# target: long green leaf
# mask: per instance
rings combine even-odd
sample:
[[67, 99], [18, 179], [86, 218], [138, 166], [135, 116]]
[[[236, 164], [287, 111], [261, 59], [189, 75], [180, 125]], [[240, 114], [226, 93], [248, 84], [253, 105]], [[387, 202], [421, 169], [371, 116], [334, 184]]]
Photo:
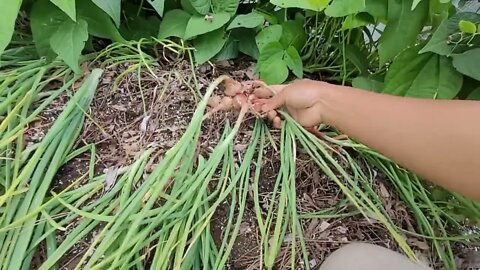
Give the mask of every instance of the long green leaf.
[[379, 43], [378, 52], [381, 66], [394, 58], [399, 53], [417, 40], [417, 37], [423, 27], [423, 23], [428, 13], [428, 1], [421, 1], [413, 11], [411, 10], [412, 0], [388, 0], [388, 22], [380, 38]]

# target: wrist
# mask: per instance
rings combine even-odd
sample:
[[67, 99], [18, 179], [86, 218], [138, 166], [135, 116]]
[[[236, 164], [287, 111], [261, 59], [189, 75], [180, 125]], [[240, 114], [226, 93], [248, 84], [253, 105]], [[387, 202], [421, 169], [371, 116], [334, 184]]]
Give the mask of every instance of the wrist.
[[344, 86], [336, 85], [324, 82], [318, 82], [318, 89], [319, 89], [316, 103], [319, 105], [321, 117], [323, 123], [328, 125], [335, 126], [336, 112], [339, 111], [339, 107], [342, 99], [342, 97], [347, 89]]

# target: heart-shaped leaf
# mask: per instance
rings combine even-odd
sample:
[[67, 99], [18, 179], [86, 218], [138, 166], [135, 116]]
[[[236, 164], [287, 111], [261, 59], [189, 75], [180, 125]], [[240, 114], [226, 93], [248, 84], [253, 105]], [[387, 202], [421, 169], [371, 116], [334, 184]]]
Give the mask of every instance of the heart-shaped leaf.
[[118, 28], [120, 25], [120, 20], [121, 4], [121, 0], [92, 0], [95, 4], [105, 12], [112, 18]]
[[268, 61], [264, 63], [259, 71], [260, 77], [265, 83], [270, 84], [280, 84], [284, 82], [288, 77], [289, 72], [286, 64], [281, 57], [271, 57]]
[[288, 75], [288, 69], [287, 65], [284, 60], [283, 61], [285, 52], [283, 46], [278, 42], [272, 42], [264, 46], [260, 54], [256, 69], [260, 75], [261, 79], [270, 84], [276, 84], [281, 83], [287, 79]]
[[259, 50], [255, 41], [255, 32], [253, 29], [239, 28], [232, 31], [231, 34], [238, 42], [238, 50], [243, 53], [250, 56], [255, 59], [258, 59], [259, 55]]
[[272, 57], [276, 57], [283, 58], [284, 50], [282, 45], [278, 42], [274, 41], [264, 46], [260, 52], [260, 55], [257, 64], [257, 70], [260, 70], [261, 66], [265, 63]]
[[92, 2], [91, 0], [82, 0], [76, 2], [77, 18], [82, 19], [86, 21], [88, 25], [88, 31], [91, 35], [103, 38], [107, 38], [119, 42], [125, 42], [125, 40], [120, 34], [117, 28], [110, 18], [107, 13], [106, 13]]
[[209, 0], [190, 0], [190, 1], [194, 9], [201, 14], [207, 14], [210, 10], [211, 5], [211, 1]]
[[50, 45], [53, 51], [73, 70], [77, 73], [81, 72], [79, 65], [79, 59], [82, 51], [88, 38], [88, 29], [87, 22], [81, 19], [80, 19], [75, 22], [68, 20], [61, 24], [55, 33], [51, 36], [50, 41]]
[[455, 55], [452, 56], [453, 60], [453, 65], [456, 69], [458, 71], [470, 77], [480, 81], [480, 70], [479, 66], [480, 60], [480, 48], [475, 48], [477, 49], [472, 49], [461, 54]]
[[431, 53], [418, 54], [420, 47], [416, 46], [404, 51], [395, 58], [388, 71], [385, 78], [385, 84], [383, 92], [396, 95], [426, 98], [451, 99], [457, 95], [461, 88], [463, 80], [463, 76], [453, 68], [450, 58]]
[[184, 38], [187, 25], [191, 17], [191, 15], [183, 10], [178, 9], [174, 9], [167, 12], [164, 17], [160, 25], [159, 29], [158, 38], [162, 39], [173, 36], [175, 37]]
[[236, 14], [237, 9], [240, 2], [240, 0], [213, 0], [211, 1], [212, 3], [213, 11], [216, 13], [222, 12], [226, 12], [233, 16]]
[[45, 57], [49, 60], [54, 59], [56, 56], [55, 52], [53, 52], [50, 46], [50, 40], [51, 36], [55, 33], [60, 25], [64, 22], [70, 20], [68, 16], [53, 4], [49, 1], [45, 0], [39, 0], [34, 3], [31, 9], [30, 18], [30, 22], [33, 40], [35, 44], [36, 49], [39, 56]]
[[327, 16], [334, 17], [341, 17], [360, 12], [364, 10], [366, 6], [365, 5], [365, 0], [333, 0], [333, 2], [325, 9], [325, 13]]
[[331, 0], [270, 0], [271, 3], [275, 5], [279, 6], [283, 8], [299, 8], [311, 10], [316, 11], [321, 11], [325, 9], [328, 5], [330, 1]]
[[303, 78], [303, 63], [301, 57], [298, 52], [296, 48], [292, 46], [289, 46], [285, 51], [284, 60], [287, 65], [298, 78]]
[[158, 14], [162, 17], [164, 12], [164, 8], [165, 0], [147, 0], [148, 3], [150, 3], [157, 13]]
[[290, 46], [294, 46], [297, 50], [301, 50], [305, 44], [307, 37], [302, 23], [298, 21], [289, 20], [281, 24], [282, 28], [281, 39], [280, 37], [280, 42], [286, 49]]
[[222, 12], [224, 13], [220, 13], [209, 15], [201, 16], [197, 15], [193, 15], [189, 20], [185, 32], [185, 39], [189, 39], [196, 36], [200, 35], [219, 29], [229, 21], [230, 17], [229, 13]]
[[54, 4], [64, 12], [74, 21], [76, 21], [76, 15], [75, 0], [50, 0], [50, 2], [52, 2]]
[[239, 15], [235, 17], [228, 27], [227, 30], [231, 30], [231, 29], [243, 27], [244, 28], [253, 28], [258, 26], [264, 23], [264, 17], [260, 14], [256, 12], [250, 12], [252, 13], [241, 15]]
[[224, 37], [224, 29], [219, 29], [200, 36], [194, 40], [194, 45], [195, 51], [194, 53], [197, 64], [202, 64], [207, 61], [214, 57], [215, 55], [221, 51], [226, 41]]
[[419, 52], [420, 54], [428, 52], [433, 52], [442, 55], [449, 55], [452, 51], [452, 50], [448, 44], [447, 40], [448, 38], [447, 20], [444, 20], [433, 34], [428, 42]]
[[231, 35], [230, 36], [223, 47], [218, 54], [213, 57], [214, 60], [219, 61], [229, 60], [238, 57], [239, 51], [238, 45], [239, 43], [237, 40], [233, 39]]
[[375, 23], [375, 21], [373, 17], [369, 13], [363, 12], [364, 13], [354, 14], [350, 15], [346, 17], [342, 25], [342, 26], [341, 30], [345, 30], [352, 29]]
[[261, 52], [263, 49], [263, 47], [270, 43], [275, 41], [279, 41], [282, 35], [282, 26], [280, 25], [272, 25], [263, 29], [256, 37], [256, 42], [259, 49]]

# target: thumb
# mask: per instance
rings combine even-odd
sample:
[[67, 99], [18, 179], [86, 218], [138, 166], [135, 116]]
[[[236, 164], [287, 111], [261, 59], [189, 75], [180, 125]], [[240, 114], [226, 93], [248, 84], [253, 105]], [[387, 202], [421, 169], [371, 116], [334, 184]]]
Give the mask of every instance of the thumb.
[[264, 104], [262, 107], [262, 111], [267, 112], [277, 109], [282, 106], [285, 105], [286, 100], [285, 96], [284, 91], [281, 91], [281, 92], [269, 99], [264, 101], [266, 102]]

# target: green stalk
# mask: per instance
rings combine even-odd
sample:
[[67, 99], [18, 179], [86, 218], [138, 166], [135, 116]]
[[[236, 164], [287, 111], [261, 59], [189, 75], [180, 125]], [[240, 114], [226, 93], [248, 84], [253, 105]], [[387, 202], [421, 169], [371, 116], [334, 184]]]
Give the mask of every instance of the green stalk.
[[[83, 114], [78, 112], [79, 108], [88, 106], [93, 96], [97, 84], [102, 71], [100, 70], [94, 70], [88, 80], [75, 95], [69, 103], [40, 144], [35, 153], [15, 179], [6, 191], [0, 198], [0, 205], [7, 203], [9, 211], [2, 215], [2, 227], [8, 226], [11, 222], [16, 220], [41, 207], [49, 185], [66, 154], [72, 146], [83, 122]], [[10, 269], [21, 269], [23, 264], [29, 265], [29, 260], [23, 260], [29, 247], [29, 243], [34, 242], [33, 235], [38, 215], [32, 219], [27, 221], [22, 227], [10, 231], [6, 233], [0, 233], [0, 241], [2, 248], [1, 254], [5, 255], [3, 267]], [[14, 196], [16, 188], [20, 186], [29, 184], [29, 189], [26, 194], [19, 196]]]

